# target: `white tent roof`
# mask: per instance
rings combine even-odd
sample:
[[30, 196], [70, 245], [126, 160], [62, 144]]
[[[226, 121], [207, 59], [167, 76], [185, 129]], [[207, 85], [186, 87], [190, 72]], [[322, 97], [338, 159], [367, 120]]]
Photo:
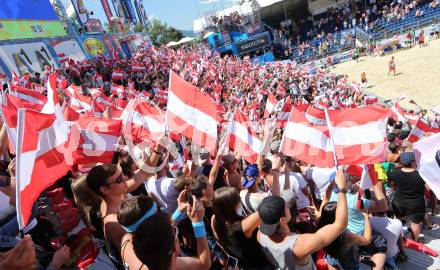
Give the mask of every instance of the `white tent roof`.
[[269, 6], [279, 2], [281, 2], [284, 0], [255, 0], [259, 7], [261, 8]]
[[179, 43], [175, 41], [172, 41], [168, 43], [167, 42], [166, 46], [169, 47], [175, 46], [179, 44]]
[[188, 42], [195, 40], [195, 38], [189, 37], [185, 37], [183, 38], [180, 40], [179, 40], [178, 44], [180, 44]]

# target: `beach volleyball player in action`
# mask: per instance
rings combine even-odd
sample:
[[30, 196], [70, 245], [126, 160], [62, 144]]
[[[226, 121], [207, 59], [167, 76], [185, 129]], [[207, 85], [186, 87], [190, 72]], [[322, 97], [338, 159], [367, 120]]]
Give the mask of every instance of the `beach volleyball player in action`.
[[391, 59], [388, 64], [388, 77], [392, 71], [394, 76], [396, 75], [396, 68], [394, 60], [394, 56], [392, 56]]

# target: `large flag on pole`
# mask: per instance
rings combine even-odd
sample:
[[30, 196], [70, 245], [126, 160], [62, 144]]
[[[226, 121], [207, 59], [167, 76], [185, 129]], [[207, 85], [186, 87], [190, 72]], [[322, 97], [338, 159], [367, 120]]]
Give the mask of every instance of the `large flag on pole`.
[[437, 197], [440, 197], [440, 133], [436, 133], [428, 137], [426, 137], [413, 144], [414, 153], [416, 158], [417, 166], [418, 171], [420, 175], [426, 183], [433, 191]]
[[231, 121], [228, 128], [229, 134], [229, 147], [237, 152], [246, 159], [249, 163], [255, 163], [259, 154], [262, 149], [262, 142], [252, 126], [250, 121], [248, 117], [238, 110], [235, 110]]
[[67, 173], [71, 168], [74, 162], [74, 153], [78, 145], [71, 145], [74, 141], [73, 134], [79, 136], [79, 132], [72, 132], [72, 126], [54, 114], [46, 114], [24, 109], [18, 109], [16, 153], [16, 179], [17, 191], [16, 198], [17, 216], [19, 224], [19, 228], [22, 229], [27, 225], [32, 212], [32, 207], [36, 200], [44, 190], [50, 186]]
[[211, 98], [189, 83], [172, 71], [171, 70], [170, 76], [167, 107], [166, 118], [166, 125], [169, 131], [186, 136], [187, 138], [191, 138], [193, 143], [206, 149], [214, 154], [216, 148], [217, 134], [217, 106]]
[[299, 112], [296, 108], [293, 108], [286, 126], [280, 147], [280, 152], [284, 153], [284, 154], [315, 165], [319, 167], [329, 168], [335, 166], [334, 157], [333, 146], [332, 146], [327, 125], [314, 125], [307, 120], [303, 112]]
[[330, 134], [334, 145], [338, 165], [372, 164], [384, 161], [386, 150], [386, 130], [387, 118], [391, 112], [387, 109], [376, 107], [369, 107], [367, 108], [353, 108], [341, 110], [327, 110], [327, 115]]

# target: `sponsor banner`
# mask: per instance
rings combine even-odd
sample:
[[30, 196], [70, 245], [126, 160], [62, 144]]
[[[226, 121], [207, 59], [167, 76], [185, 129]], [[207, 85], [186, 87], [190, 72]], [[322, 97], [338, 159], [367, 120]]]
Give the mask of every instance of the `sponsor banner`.
[[90, 18], [86, 24], [87, 30], [90, 33], [104, 33], [105, 31], [102, 26], [100, 19]]
[[114, 8], [116, 12], [117, 17], [121, 18], [125, 18], [126, 17], [125, 15], [123, 6], [121, 2], [123, 0], [110, 0], [113, 1]]
[[48, 43], [52, 46], [58, 56], [64, 54], [66, 58], [69, 58], [79, 62], [84, 60], [86, 58], [80, 46], [76, 40], [71, 39], [65, 40], [50, 40]]
[[36, 42], [32, 43], [28, 43], [8, 45], [4, 45], [0, 46], [0, 57], [11, 72], [15, 71], [18, 75], [19, 73], [22, 77], [26, 72], [44, 72], [46, 65], [51, 66], [58, 68], [58, 65], [54, 57], [50, 52], [47, 46], [42, 42]]
[[352, 56], [354, 52], [354, 49], [352, 49], [332, 56], [332, 60], [333, 64], [336, 64], [348, 61], [352, 59]]
[[133, 5], [131, 1], [132, 0], [122, 0], [125, 4], [125, 6], [127, 10], [127, 14], [130, 20], [134, 25], [135, 23], [136, 25], [137, 21], [135, 10]]
[[48, 0], [41, 0], [37, 1], [33, 0], [22, 0], [18, 1], [1, 1], [0, 18], [0, 40], [35, 38], [42, 38], [67, 35], [52, 6]]
[[250, 38], [246, 40], [237, 42], [235, 44], [239, 55], [240, 54], [241, 54], [259, 49], [270, 45], [270, 39], [269, 34], [266, 32], [259, 35]]
[[105, 14], [109, 23], [111, 22], [111, 19], [113, 16], [111, 9], [108, 3], [108, 0], [101, 0], [101, 3]]
[[144, 19], [143, 17], [143, 13], [141, 9], [141, 2], [140, 4], [139, 0], [134, 0], [134, 4], [137, 15], [141, 24], [144, 25], [145, 25]]
[[76, 12], [76, 13], [78, 20], [81, 24], [86, 24], [89, 18], [88, 17], [87, 11], [84, 5], [83, 0], [71, 0], [73, 6]]
[[97, 36], [90, 36], [82, 40], [82, 46], [87, 54], [91, 56], [92, 57], [94, 57], [100, 54], [107, 55], [108, 57], [108, 51], [101, 37], [102, 36], [95, 35]]
[[104, 35], [103, 36], [103, 40], [106, 47], [111, 51], [111, 50], [115, 50], [121, 57], [122, 55], [122, 48], [121, 48], [116, 35], [108, 34]]

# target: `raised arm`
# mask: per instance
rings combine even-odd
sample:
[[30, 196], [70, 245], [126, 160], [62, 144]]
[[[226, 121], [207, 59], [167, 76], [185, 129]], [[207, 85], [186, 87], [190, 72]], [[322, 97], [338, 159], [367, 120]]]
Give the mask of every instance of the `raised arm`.
[[[200, 200], [193, 196], [193, 205], [188, 207], [187, 212], [188, 216], [191, 220], [197, 242], [197, 257], [178, 257], [176, 261], [176, 270], [184, 270], [188, 269], [201, 270], [206, 270], [210, 269], [211, 265], [211, 255], [206, 235], [205, 226], [203, 219], [205, 210]], [[203, 226], [203, 230], [201, 229]]]
[[365, 226], [363, 235], [353, 234], [355, 233], [349, 233], [347, 237], [347, 242], [344, 244], [351, 245], [355, 244], [362, 245], [366, 245], [370, 244], [372, 237], [372, 228], [371, 223], [369, 219], [369, 215], [367, 213], [363, 213], [365, 221]]
[[213, 186], [214, 186], [215, 181], [216, 181], [220, 165], [221, 153], [222, 152], [218, 151], [216, 156], [214, 160], [212, 168], [211, 168], [208, 180], [212, 187]]
[[260, 216], [259, 218], [258, 212], [254, 212], [254, 213], [250, 215], [243, 220], [242, 221], [242, 229], [247, 238], [251, 238], [254, 231], [258, 228], [261, 223]]
[[385, 212], [389, 209], [387, 200], [383, 192], [383, 183], [380, 181], [379, 180], [375, 186], [374, 184], [373, 190], [375, 194], [377, 200], [372, 202], [372, 203], [369, 210], [371, 212]]
[[[139, 168], [135, 173], [132, 178], [127, 181], [127, 192], [131, 192], [135, 190], [145, 181], [150, 177], [154, 175], [154, 173], [145, 171], [141, 168]], [[159, 158], [162, 154], [161, 150], [162, 148], [159, 143], [155, 145], [151, 154], [148, 158], [143, 158], [141, 159], [146, 160], [145, 164], [150, 167], [153, 168], [157, 166], [157, 161], [158, 163]], [[167, 160], [162, 161], [167, 163]]]
[[345, 190], [346, 184], [344, 173], [339, 169], [336, 175], [335, 181], [339, 189], [336, 213], [335, 222], [331, 224], [327, 225], [323, 227], [313, 234], [305, 234], [299, 235], [293, 249], [294, 256], [301, 260], [308, 258], [309, 255], [324, 247], [328, 245], [340, 235], [345, 229], [347, 225], [348, 221], [348, 212], [346, 194]]

